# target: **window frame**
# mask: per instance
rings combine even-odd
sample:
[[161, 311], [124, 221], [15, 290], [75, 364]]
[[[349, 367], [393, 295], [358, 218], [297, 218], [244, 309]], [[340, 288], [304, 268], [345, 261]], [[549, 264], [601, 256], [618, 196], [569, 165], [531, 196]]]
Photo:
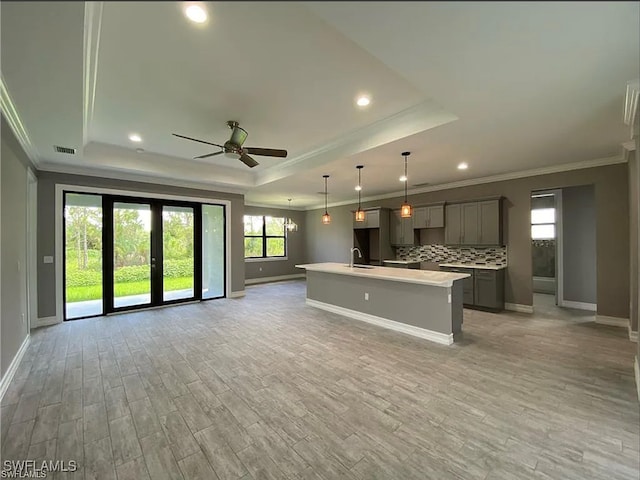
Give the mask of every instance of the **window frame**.
[[[258, 238], [262, 239], [262, 256], [251, 256], [247, 257], [245, 252], [244, 260], [249, 262], [254, 261], [263, 261], [286, 260], [288, 259], [288, 243], [287, 230], [285, 225], [286, 221], [286, 217], [282, 217], [270, 215], [253, 215], [247, 214], [243, 216], [243, 228], [244, 230], [244, 217], [262, 217], [262, 235], [248, 235], [243, 231], [244, 239], [249, 238]], [[267, 235], [266, 230], [266, 217], [275, 218], [283, 218], [283, 235]], [[283, 239], [284, 243], [284, 254], [275, 256], [274, 255], [268, 256], [267, 253], [267, 239], [271, 239], [269, 238]]]

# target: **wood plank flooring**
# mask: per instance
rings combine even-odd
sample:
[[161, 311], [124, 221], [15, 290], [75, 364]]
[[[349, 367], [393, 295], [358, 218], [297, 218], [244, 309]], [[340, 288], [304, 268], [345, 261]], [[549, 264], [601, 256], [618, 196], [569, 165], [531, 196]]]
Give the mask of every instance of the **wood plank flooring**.
[[492, 314], [465, 309], [463, 342], [446, 347], [304, 306], [305, 282], [298, 281], [250, 287], [244, 299], [230, 299], [102, 318], [75, 321], [34, 331], [30, 345], [1, 406], [2, 459], [76, 460], [81, 468], [73, 474], [56, 474], [54, 479], [203, 479], [207, 480], [260, 479], [635, 479], [639, 477], [639, 414], [632, 369], [635, 345], [626, 338], [626, 331], [563, 315]]

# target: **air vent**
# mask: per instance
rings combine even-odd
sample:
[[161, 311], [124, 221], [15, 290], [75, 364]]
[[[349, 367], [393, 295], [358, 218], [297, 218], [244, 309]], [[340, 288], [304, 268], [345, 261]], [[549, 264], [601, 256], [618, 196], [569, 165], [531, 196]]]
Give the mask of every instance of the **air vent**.
[[76, 149], [67, 147], [57, 146], [58, 145], [54, 146], [54, 150], [58, 153], [61, 153], [73, 155], [76, 153]]

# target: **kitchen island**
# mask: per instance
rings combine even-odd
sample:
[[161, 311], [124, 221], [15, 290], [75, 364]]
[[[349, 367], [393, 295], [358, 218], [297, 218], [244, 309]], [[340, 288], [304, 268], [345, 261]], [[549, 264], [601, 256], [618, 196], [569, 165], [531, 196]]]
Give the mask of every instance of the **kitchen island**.
[[359, 265], [351, 266], [340, 263], [315, 263], [295, 266], [306, 270], [307, 286], [306, 304], [325, 310], [439, 343], [450, 345], [459, 337], [462, 331], [463, 309], [463, 294], [462, 281], [468, 274]]

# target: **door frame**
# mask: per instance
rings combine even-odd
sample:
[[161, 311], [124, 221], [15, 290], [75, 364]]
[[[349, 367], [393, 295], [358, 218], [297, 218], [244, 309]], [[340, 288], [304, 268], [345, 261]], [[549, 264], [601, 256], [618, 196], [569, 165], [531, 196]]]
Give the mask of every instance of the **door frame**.
[[[227, 200], [183, 195], [175, 195], [129, 190], [97, 187], [92, 187], [70, 184], [61, 184], [55, 184], [55, 261], [54, 268], [55, 272], [56, 324], [64, 321], [64, 254], [63, 231], [64, 214], [63, 207], [65, 191], [77, 193], [108, 195], [135, 198], [141, 200], [164, 200], [180, 202], [220, 205], [225, 207], [225, 233], [224, 237], [225, 243], [225, 297], [229, 298], [231, 294], [231, 229], [226, 221], [231, 218], [231, 201]], [[157, 307], [144, 306], [148, 308], [159, 308]]]

